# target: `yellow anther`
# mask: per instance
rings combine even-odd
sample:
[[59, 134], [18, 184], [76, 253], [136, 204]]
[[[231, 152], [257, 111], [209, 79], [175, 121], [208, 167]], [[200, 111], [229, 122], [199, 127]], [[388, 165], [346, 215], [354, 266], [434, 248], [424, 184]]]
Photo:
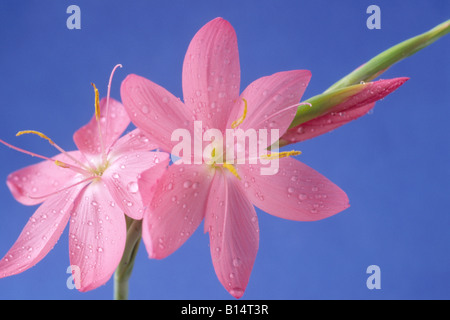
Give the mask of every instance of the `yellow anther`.
[[60, 167], [65, 168], [69, 168], [71, 167], [67, 164], [58, 160], [55, 160], [55, 164]]
[[95, 95], [95, 112], [96, 120], [98, 121], [100, 118], [100, 111], [99, 96], [99, 92], [94, 83], [92, 83], [90, 84], [94, 87]]
[[226, 163], [225, 164], [224, 162], [223, 167], [227, 169], [235, 176], [240, 180], [241, 180], [241, 179], [236, 170], [234, 166], [230, 164]]
[[25, 131], [20, 131], [15, 135], [18, 136], [25, 134], [35, 134], [47, 140], [48, 140], [51, 145], [55, 145], [55, 143], [48, 137], [44, 134], [40, 132], [32, 130], [23, 130]]
[[231, 128], [234, 129], [239, 126], [243, 122], [246, 117], [247, 113], [247, 103], [246, 99], [242, 98], [242, 99], [244, 102], [244, 111], [242, 116], [231, 124]]
[[273, 153], [275, 152], [265, 155], [261, 155], [261, 158], [267, 159], [269, 160], [282, 158], [291, 156], [295, 156], [301, 154], [301, 151], [291, 150], [293, 151], [289, 151], [278, 153]]
[[214, 158], [215, 158], [215, 149], [214, 147], [211, 153], [211, 157]]

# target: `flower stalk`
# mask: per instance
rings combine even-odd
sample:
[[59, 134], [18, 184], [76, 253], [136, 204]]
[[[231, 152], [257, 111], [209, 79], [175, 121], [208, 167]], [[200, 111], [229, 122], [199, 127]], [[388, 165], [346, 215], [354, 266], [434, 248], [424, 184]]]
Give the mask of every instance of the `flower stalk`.
[[125, 247], [123, 255], [121, 260], [115, 272], [114, 277], [114, 300], [128, 300], [129, 290], [129, 281], [134, 265], [135, 258], [138, 251], [139, 246], [141, 238], [142, 220], [134, 220], [130, 218], [126, 217], [127, 221], [127, 235]]

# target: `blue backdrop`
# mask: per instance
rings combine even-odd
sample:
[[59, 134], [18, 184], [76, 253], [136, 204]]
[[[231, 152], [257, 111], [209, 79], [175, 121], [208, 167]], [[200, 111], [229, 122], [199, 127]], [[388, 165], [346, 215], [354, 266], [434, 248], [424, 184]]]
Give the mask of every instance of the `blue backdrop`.
[[[71, 134], [89, 121], [93, 113], [93, 91], [90, 83], [95, 82], [102, 96], [106, 94], [108, 77], [115, 64], [120, 63], [124, 66], [116, 72], [112, 87], [112, 97], [120, 99], [119, 84], [128, 73], [136, 73], [151, 79], [181, 98], [181, 69], [187, 46], [198, 29], [218, 15], [231, 22], [237, 32], [241, 66], [241, 90], [258, 77], [285, 70], [310, 69], [313, 75], [304, 97], [308, 98], [321, 92], [340, 78], [378, 53], [397, 43], [428, 30], [450, 17], [450, 2], [446, 0], [395, 1], [311, 1], [239, 0], [217, 1], [113, 1], [109, 0], [37, 1], [9, 1], [0, 2], [0, 138], [26, 149], [50, 156], [56, 152], [46, 141], [34, 136], [15, 137], [16, 131], [30, 129], [42, 131], [67, 150], [75, 149]], [[337, 130], [294, 146], [303, 152], [299, 159], [322, 173], [346, 191], [352, 207], [337, 215], [319, 222], [298, 222], [286, 221], [258, 211], [260, 227], [260, 247], [248, 287], [242, 299], [450, 299], [450, 209], [450, 128], [450, 34], [429, 47], [389, 69], [382, 78], [405, 76], [412, 78], [397, 91], [377, 103], [374, 112]], [[148, 260], [144, 245], [140, 247], [130, 285], [130, 299], [228, 299], [232, 298], [216, 279], [210, 256], [208, 236], [201, 226], [182, 248], [164, 260]], [[67, 288], [68, 235], [67, 228], [57, 245], [39, 264], [24, 273], [0, 280], [0, 299], [111, 299], [113, 290], [112, 281], [94, 291], [83, 293]], [[7, 252], [36, 208], [23, 206], [14, 200], [4, 183], [0, 183], [0, 257]], [[8, 173], [39, 161], [0, 145], [0, 180], [5, 181]], [[377, 4], [381, 10], [381, 30], [369, 30], [366, 26], [367, 6]], [[66, 8], [73, 3], [81, 8], [81, 30], [68, 30]], [[381, 289], [368, 290], [366, 268], [375, 264], [381, 269]]]

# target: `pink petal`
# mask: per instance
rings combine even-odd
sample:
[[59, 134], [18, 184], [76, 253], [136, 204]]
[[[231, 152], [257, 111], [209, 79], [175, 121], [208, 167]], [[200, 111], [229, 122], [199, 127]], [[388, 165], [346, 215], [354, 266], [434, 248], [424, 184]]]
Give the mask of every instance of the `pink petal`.
[[129, 152], [121, 155], [115, 159], [111, 160], [111, 165], [103, 174], [102, 178], [117, 206], [130, 218], [138, 220], [142, 219], [144, 206], [140, 195], [138, 181], [142, 173], [149, 168], [158, 167], [154, 170], [165, 171], [169, 158], [169, 154], [160, 152]]
[[110, 154], [112, 156], [130, 152], [139, 151], [147, 151], [154, 150], [159, 147], [151, 141], [144, 133], [142, 133], [140, 129], [134, 129], [134, 130], [125, 135], [116, 141], [116, 143], [111, 147]]
[[219, 280], [228, 292], [236, 298], [240, 298], [246, 289], [256, 256], [259, 244], [259, 232], [257, 216], [254, 208], [248, 199], [239, 182], [233, 175], [226, 171], [224, 175], [217, 171], [212, 184], [207, 209], [207, 217], [205, 221], [205, 228], [208, 230], [210, 238], [210, 248], [212, 259], [216, 274]]
[[144, 205], [144, 208], [147, 208], [150, 204], [157, 189], [160, 183], [160, 182], [167, 170], [170, 162], [170, 158], [168, 156], [166, 160], [159, 162], [158, 166], [154, 166], [147, 170], [143, 172], [140, 176], [138, 180], [139, 192], [142, 198], [142, 201]]
[[29, 220], [15, 243], [0, 262], [0, 278], [20, 273], [32, 267], [45, 257], [58, 241], [69, 219], [70, 213], [73, 206], [73, 202], [83, 185], [78, 185], [63, 192], [50, 197], [40, 206]]
[[[130, 122], [128, 115], [121, 103], [111, 98], [109, 100], [109, 105], [107, 109], [107, 99], [103, 98], [100, 102], [100, 124], [103, 143], [106, 153], [109, 148], [120, 136], [128, 126]], [[75, 143], [80, 151], [87, 155], [97, 155], [101, 153], [101, 144], [100, 135], [98, 129], [98, 122], [95, 115], [94, 115], [88, 124], [76, 131], [73, 137]]]
[[[16, 200], [25, 205], [36, 205], [47, 199], [43, 196], [51, 194], [73, 184], [77, 173], [69, 169], [57, 166], [53, 161], [41, 161], [43, 162], [28, 166], [12, 173], [8, 177], [6, 182], [12, 194]], [[52, 158], [71, 164], [75, 163], [64, 154], [60, 154]], [[69, 152], [69, 154], [78, 160], [83, 160], [83, 155], [78, 151]]]
[[131, 74], [122, 82], [121, 89], [121, 96], [125, 107], [133, 123], [153, 142], [164, 150], [170, 152], [178, 142], [172, 142], [171, 137], [174, 130], [186, 128], [190, 132], [193, 127], [191, 123], [193, 116], [192, 112], [177, 98], [165, 89], [151, 81], [137, 75]]
[[[151, 203], [143, 218], [143, 232], [142, 236], [150, 258], [162, 259], [168, 256], [180, 247], [193, 233], [197, 228], [204, 217], [210, 182], [212, 178], [208, 167], [204, 165], [194, 165], [174, 164], [168, 168], [166, 172], [160, 179], [158, 183]], [[142, 176], [147, 179], [145, 172]]]
[[[269, 130], [278, 129], [280, 138], [288, 128], [292, 122], [296, 113], [299, 102], [308, 84], [311, 77], [310, 71], [304, 70], [296, 70], [292, 71], [280, 72], [269, 76], [263, 77], [256, 80], [247, 87], [239, 97], [246, 100], [248, 104], [247, 115], [243, 122], [238, 128], [245, 130], [252, 129], [256, 130], [265, 129]], [[244, 108], [244, 101], [237, 101], [228, 121], [228, 128], [230, 128], [233, 121], [242, 116]]]
[[317, 136], [330, 131], [339, 127], [368, 113], [374, 107], [375, 102], [383, 98], [397, 89], [409, 79], [403, 77], [366, 83], [364, 89], [340, 104], [335, 106], [327, 113], [319, 117], [306, 122], [288, 130], [282, 139], [291, 143], [303, 141]]
[[81, 192], [75, 202], [70, 219], [69, 242], [69, 246], [70, 262], [75, 284], [80, 291], [86, 291], [94, 289], [106, 283], [114, 272], [122, 256], [126, 239], [126, 228], [125, 217], [120, 207], [116, 204], [106, 188], [101, 181], [97, 181], [90, 184]]
[[340, 188], [316, 171], [304, 164], [290, 157], [279, 159], [279, 169], [277, 174], [271, 175], [261, 175], [261, 165], [239, 165], [238, 172], [241, 177], [241, 182], [246, 193], [252, 203], [263, 211], [281, 218], [286, 219], [300, 221], [311, 221], [323, 219], [338, 213], [349, 207], [349, 201], [347, 195]]
[[[246, 134], [255, 136], [259, 134], [259, 148], [264, 149], [279, 139], [289, 127], [297, 111], [297, 107], [312, 74], [306, 70], [297, 70], [293, 71], [280, 72], [269, 76], [258, 79], [248, 86], [240, 96], [247, 101], [247, 114], [244, 120], [237, 128], [234, 135], [238, 135], [240, 130]], [[231, 128], [232, 123], [237, 120], [243, 115], [245, 103], [241, 99], [236, 102], [226, 127]], [[265, 134], [261, 129], [268, 130]], [[265, 139], [261, 139], [261, 135], [264, 135]]]
[[184, 60], [182, 76], [183, 92], [185, 103], [196, 115], [197, 120], [203, 120], [205, 128], [214, 128], [220, 130], [224, 130], [233, 103], [239, 96], [240, 74], [240, 67], [237, 40], [235, 32], [233, 28], [229, 22], [221, 18], [216, 18], [208, 23], [199, 30], [192, 40], [189, 46]]

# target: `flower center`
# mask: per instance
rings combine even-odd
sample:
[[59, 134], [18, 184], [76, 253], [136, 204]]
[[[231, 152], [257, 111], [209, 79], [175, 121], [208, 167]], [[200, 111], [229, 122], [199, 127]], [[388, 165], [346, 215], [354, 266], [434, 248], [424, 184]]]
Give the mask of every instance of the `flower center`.
[[101, 177], [106, 170], [109, 166], [110, 165], [108, 160], [105, 160], [107, 161], [101, 163], [99, 166], [94, 169], [90, 169], [89, 171], [95, 176], [98, 178]]
[[[205, 162], [213, 168], [223, 168], [227, 170], [233, 174], [237, 178], [241, 181], [241, 177], [239, 175], [235, 166], [236, 160], [233, 160], [230, 164], [230, 161], [226, 161], [222, 163], [222, 160], [226, 158], [225, 154], [220, 153], [226, 153], [226, 147], [223, 151], [219, 145], [223, 141], [216, 141], [218, 146], [213, 146], [210, 156], [210, 160]], [[270, 153], [257, 156], [259, 159], [272, 160], [277, 160], [281, 158], [293, 156], [301, 154], [301, 151], [291, 150], [293, 151], [275, 152], [270, 151]], [[236, 120], [231, 123], [231, 129], [235, 129], [243, 123], [247, 116], [248, 104], [246, 99], [242, 98], [244, 105], [243, 114]], [[295, 104], [297, 105], [290, 106], [272, 115], [271, 117], [275, 116], [284, 111], [290, 108], [296, 107], [300, 104]], [[238, 149], [242, 146], [238, 145], [233, 146]], [[238, 159], [237, 163], [241, 163]]]

